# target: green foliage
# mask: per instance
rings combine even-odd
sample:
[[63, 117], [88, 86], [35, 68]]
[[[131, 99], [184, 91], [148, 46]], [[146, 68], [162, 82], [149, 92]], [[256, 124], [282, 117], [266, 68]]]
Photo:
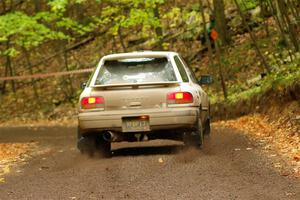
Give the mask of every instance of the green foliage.
[[48, 2], [51, 8], [51, 12], [46, 11], [37, 13], [31, 16], [19, 11], [15, 12], [11, 12], [4, 15], [0, 16], [0, 43], [5, 43], [9, 42], [9, 49], [2, 49], [0, 52], [3, 55], [9, 55], [10, 57], [14, 57], [18, 55], [21, 48], [29, 49], [33, 47], [36, 47], [50, 40], [70, 40], [77, 35], [81, 36], [93, 30], [99, 25], [101, 20], [95, 17], [91, 18], [90, 22], [86, 25], [81, 24], [75, 20], [74, 20], [63, 15], [69, 3], [82, 3], [86, 0], [74, 0], [70, 1], [66, 0], [52, 0]]
[[300, 68], [299, 64], [297, 64], [299, 61], [284, 65], [282, 65], [281, 68], [274, 71], [273, 72], [262, 79], [261, 82], [251, 87], [244, 85], [246, 84], [234, 85], [234, 86], [230, 88], [230, 94], [228, 98], [228, 102], [232, 104], [233, 104], [241, 100], [248, 100], [254, 97], [258, 97], [264, 94], [268, 91], [271, 90], [274, 92], [280, 92], [286, 88], [292, 85], [298, 83], [299, 85], [300, 75]]
[[48, 40], [68, 39], [68, 37], [63, 33], [58, 31], [54, 31], [44, 25], [40, 23], [33, 17], [31, 17], [21, 12], [12, 12], [14, 13], [9, 13], [5, 15], [0, 16], [0, 42], [9, 42], [13, 46], [9, 49], [7, 49], [1, 54], [12, 56], [16, 56], [18, 53], [17, 47], [22, 47], [28, 49], [32, 47], [35, 47], [39, 45]]
[[107, 6], [103, 8], [102, 12], [101, 21], [105, 24], [110, 24], [113, 20], [113, 25], [110, 30], [111, 35], [117, 35], [120, 28], [124, 28], [129, 30], [139, 26], [142, 27], [142, 31], [138, 34], [143, 37], [149, 37], [157, 27], [161, 27], [161, 22], [159, 18], [155, 14], [155, 10], [159, 4], [164, 3], [164, 0], [112, 0], [107, 2]]
[[[201, 12], [199, 1], [178, 1], [175, 5], [173, 1], [159, 0], [47, 0], [40, 3], [42, 12], [30, 13], [34, 6], [31, 1], [24, 1], [21, 6], [13, 7], [11, 12], [0, 16], [0, 55], [11, 57], [13, 76], [28, 70], [26, 63], [19, 62], [24, 56], [21, 51], [25, 48], [32, 54], [31, 58], [33, 65], [45, 57], [38, 50], [46, 45], [51, 48], [60, 43], [49, 43], [49, 41], [57, 40], [64, 41], [63, 43], [85, 41], [86, 36], [102, 36], [90, 43], [91, 47], [98, 47], [82, 55], [81, 50], [77, 52], [67, 53], [65, 58], [68, 70], [79, 69], [86, 63], [90, 63], [90, 66], [96, 66], [90, 60], [99, 60], [98, 46], [101, 48], [100, 56], [109, 52], [119, 51], [121, 38], [123, 36], [124, 45], [129, 51], [135, 48], [147, 48], [157, 47], [166, 50], [178, 51], [193, 64], [204, 67], [196, 68], [199, 74], [209, 73], [217, 77], [218, 71], [217, 64], [209, 69], [207, 55], [200, 49], [204, 47], [197, 38], [203, 31]], [[221, 61], [224, 67], [224, 75], [228, 89], [228, 101], [233, 104], [243, 99], [247, 100], [265, 93], [270, 90], [279, 91], [300, 80], [299, 68], [300, 56], [293, 52], [289, 51], [289, 38], [281, 41], [268, 37], [264, 37], [262, 20], [268, 19], [260, 13], [258, 0], [237, 0], [247, 19], [247, 24], [253, 27], [253, 32], [260, 48], [272, 69], [272, 73], [253, 85], [247, 84], [246, 80], [257, 75], [262, 72], [253, 46], [244, 30], [244, 25], [241, 18], [234, 9], [234, 1], [228, 1], [224, 0], [227, 17], [233, 40], [231, 46], [222, 47], [225, 53], [230, 56], [224, 56]], [[70, 87], [62, 87], [60, 80], [55, 83], [46, 83], [53, 88], [57, 88], [56, 95], [48, 95], [50, 99], [45, 99], [45, 105], [47, 101], [54, 101], [44, 112], [48, 112], [59, 103], [69, 101], [75, 104], [80, 93], [77, 86], [77, 76], [74, 80], [74, 91], [68, 91]], [[212, 95], [211, 102], [218, 102], [222, 99], [220, 93], [216, 92], [221, 90], [221, 83], [216, 79], [214, 86], [208, 90]], [[0, 76], [4, 76], [6, 59], [1, 57]], [[271, 37], [278, 33], [274, 33], [276, 20], [268, 24]], [[64, 62], [51, 62], [56, 70], [61, 70]], [[206, 22], [209, 18], [210, 10], [207, 6], [207, 2], [204, 2]], [[38, 71], [34, 66], [33, 73]], [[217, 59], [213, 57], [215, 64]], [[38, 87], [43, 88], [42, 83]], [[62, 55], [57, 56], [61, 59]], [[9, 86], [5, 89], [10, 90]], [[192, 54], [202, 52], [196, 55]], [[71, 99], [69, 93], [72, 93]]]
[[200, 4], [198, 3], [194, 4], [191, 6], [192, 11], [200, 12]]
[[242, 10], [245, 11], [250, 10], [256, 8], [259, 4], [259, 0], [238, 0], [239, 5], [240, 5]]
[[173, 28], [179, 26], [179, 25], [182, 21], [181, 9], [177, 7], [173, 7], [170, 11], [163, 16], [163, 19], [171, 24], [168, 25], [170, 26], [168, 27]]
[[48, 6], [49, 5], [51, 6], [51, 10], [54, 12], [65, 12], [66, 10], [66, 8], [69, 2], [68, 0], [51, 0], [48, 2]]
[[8, 40], [10, 44], [10, 49], [2, 50], [2, 54], [13, 56], [17, 56], [20, 47], [28, 49], [38, 46], [49, 40], [70, 40], [77, 35], [81, 36], [101, 26], [111, 26], [110, 31], [111, 35], [117, 35], [120, 28], [123, 28], [129, 30], [138, 27], [143, 27], [139, 33], [140, 36], [145, 37], [154, 36], [154, 30], [159, 27], [161, 27], [161, 22], [157, 15], [157, 6], [164, 3], [164, 0], [109, 0], [95, 1], [104, 5], [101, 16], [90, 16], [89, 23], [84, 25], [75, 20], [65, 16], [64, 14], [70, 5], [87, 3], [87, 0], [49, 0], [50, 11], [43, 11], [30, 16], [22, 12], [12, 12], [2, 16], [0, 16], [0, 42], [5, 44]]
[[163, 16], [164, 21], [168, 23], [164, 25], [167, 26], [169, 30], [172, 29], [175, 31], [183, 30], [184, 31], [183, 35], [179, 36], [185, 39], [189, 39], [193, 38], [199, 34], [201, 32], [202, 28], [201, 24], [202, 20], [201, 17], [200, 12], [192, 10], [182, 9], [177, 7], [173, 7], [169, 12], [166, 12]]
[[64, 17], [62, 18], [56, 22], [56, 26], [59, 28], [64, 28], [65, 30], [69, 30], [80, 35], [83, 35], [89, 32], [93, 29], [94, 25], [95, 24], [91, 23], [85, 26], [69, 18], [66, 18]]

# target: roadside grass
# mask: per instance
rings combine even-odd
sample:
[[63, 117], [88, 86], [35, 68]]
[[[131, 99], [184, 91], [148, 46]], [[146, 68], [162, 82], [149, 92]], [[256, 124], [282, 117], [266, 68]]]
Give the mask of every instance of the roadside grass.
[[[294, 70], [293, 68], [286, 69], [273, 72], [265, 77], [250, 88], [240, 92], [236, 92], [233, 90], [228, 90], [230, 91], [227, 102], [230, 104], [232, 104], [236, 103], [241, 100], [248, 100], [254, 97], [259, 97], [266, 93], [267, 91], [271, 90], [274, 92], [280, 93], [281, 92], [286, 88], [295, 84], [300, 83], [300, 66], [298, 66], [294, 68], [298, 70]], [[245, 85], [241, 85], [240, 88], [245, 88]]]

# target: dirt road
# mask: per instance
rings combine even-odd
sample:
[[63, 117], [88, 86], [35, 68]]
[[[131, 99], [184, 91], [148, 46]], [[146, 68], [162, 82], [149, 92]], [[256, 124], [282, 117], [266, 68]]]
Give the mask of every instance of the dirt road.
[[214, 127], [212, 135], [201, 151], [184, 149], [181, 143], [169, 141], [158, 141], [136, 144], [123, 143], [113, 146], [113, 157], [109, 159], [102, 159], [96, 158], [90, 159], [80, 155], [75, 148], [75, 128], [60, 127], [42, 128], [37, 129], [27, 128], [0, 128], [0, 143], [11, 142], [25, 142], [34, 141], [38, 142], [41, 154], [35, 156], [26, 164], [13, 169], [11, 173], [5, 177], [5, 183], [0, 184], [0, 200], [17, 199], [130, 199], [218, 199], [231, 200], [235, 199], [248, 200], [265, 200], [300, 199], [300, 180], [295, 178], [283, 176], [273, 168], [272, 161], [262, 153], [262, 149], [233, 130], [219, 127]]

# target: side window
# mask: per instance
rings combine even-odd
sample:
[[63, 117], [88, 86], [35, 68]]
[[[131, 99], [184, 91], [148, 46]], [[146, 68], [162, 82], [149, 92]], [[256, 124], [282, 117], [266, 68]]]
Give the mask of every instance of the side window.
[[180, 57], [181, 60], [186, 67], [187, 71], [187, 72], [189, 75], [192, 81], [193, 82], [198, 84], [198, 82], [194, 72], [193, 71], [186, 63], [182, 57]]
[[174, 59], [180, 74], [182, 78], [183, 82], [189, 82], [189, 79], [184, 67], [182, 63], [176, 55], [174, 58]]

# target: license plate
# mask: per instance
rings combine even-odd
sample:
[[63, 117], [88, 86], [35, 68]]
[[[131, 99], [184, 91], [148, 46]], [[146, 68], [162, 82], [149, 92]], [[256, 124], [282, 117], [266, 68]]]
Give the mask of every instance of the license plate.
[[141, 117], [128, 117], [122, 118], [122, 126], [123, 132], [137, 132], [150, 131], [149, 118], [148, 116], [143, 116]]

